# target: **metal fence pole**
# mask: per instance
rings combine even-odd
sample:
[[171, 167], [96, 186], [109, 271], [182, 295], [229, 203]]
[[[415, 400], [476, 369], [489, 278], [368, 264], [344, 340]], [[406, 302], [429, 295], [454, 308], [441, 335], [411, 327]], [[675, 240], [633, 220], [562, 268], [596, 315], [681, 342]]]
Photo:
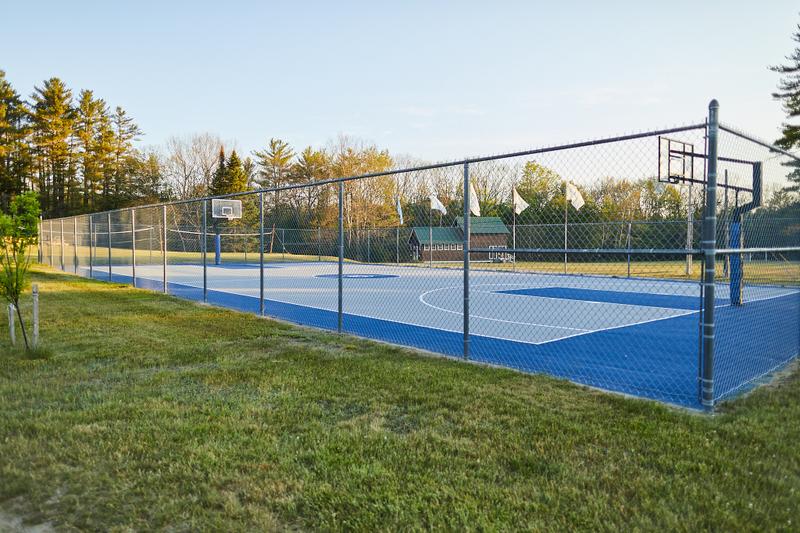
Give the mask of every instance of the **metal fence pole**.
[[78, 265], [79, 261], [78, 256], [78, 242], [77, 221], [77, 217], [73, 217], [73, 269], [75, 274], [79, 273], [78, 272]]
[[318, 226], [317, 232], [318, 256], [318, 262], [321, 262], [322, 248], [322, 237], [321, 226]]
[[168, 293], [167, 264], [168, 245], [167, 242], [167, 223], [166, 204], [162, 208], [162, 241], [163, 239], [162, 268], [163, 292]]
[[65, 271], [64, 242], [65, 244], [64, 235], [64, 222], [63, 217], [60, 221], [60, 266], [62, 271]]
[[107, 236], [107, 243], [108, 265], [108, 270], [109, 282], [113, 281], [112, 280], [112, 254], [111, 219], [111, 215], [109, 212], [107, 215], [107, 227], [108, 231]]
[[398, 266], [400, 262], [399, 241], [400, 229], [399, 225], [396, 229], [396, 264], [398, 264]]
[[344, 250], [343, 206], [344, 186], [343, 182], [339, 182], [338, 197], [338, 318], [337, 331], [341, 334], [343, 327], [343, 272]]
[[631, 277], [631, 252], [630, 254], [631, 246], [631, 227], [632, 223], [629, 219], [627, 226], [627, 248], [628, 252], [627, 255], [627, 277]]
[[264, 298], [264, 218], [264, 194], [262, 191], [259, 195], [259, 285], [260, 294], [259, 299], [259, 313], [262, 317], [265, 311]]
[[202, 205], [202, 221], [201, 250], [202, 256], [203, 278], [203, 301], [206, 302], [208, 301], [207, 293], [208, 289], [207, 278], [207, 200], [203, 200]]
[[37, 257], [38, 263], [43, 263], [43, 219], [40, 215], [37, 229], [38, 231], [38, 244]]
[[469, 309], [470, 299], [470, 289], [469, 285], [470, 267], [470, 199], [469, 170], [468, 163], [464, 163], [464, 209], [463, 214], [464, 220], [463, 224], [464, 228], [463, 243], [464, 252], [463, 269], [463, 355], [464, 359], [469, 359], [470, 355], [470, 334], [469, 330], [470, 324], [470, 313]]
[[705, 273], [702, 285], [704, 301], [703, 318], [703, 343], [701, 375], [701, 403], [707, 409], [713, 409], [714, 403], [714, 392], [713, 385], [715, 329], [715, 273], [716, 239], [716, 190], [719, 124], [718, 114], [719, 106], [717, 100], [712, 100], [709, 105], [708, 156], [708, 170], [705, 215], [702, 231], [703, 237], [702, 243]]
[[89, 277], [93, 279], [93, 255], [94, 237], [93, 216], [89, 214], [88, 218], [89, 222]]
[[49, 266], [54, 267], [53, 241], [53, 222], [54, 221], [50, 220], [49, 225], [49, 240], [48, 238], [49, 244]]
[[[686, 243], [685, 248], [690, 251], [693, 247], [693, 238], [694, 240], [693, 232], [694, 216], [692, 200], [692, 194], [693, 188], [692, 183], [689, 183], [688, 188], [688, 199], [687, 222]], [[691, 276], [692, 272], [692, 255], [687, 253], [686, 258], [685, 272], [687, 277]]]
[[135, 289], [136, 285], [136, 232], [135, 209], [131, 209], [131, 224], [132, 242], [131, 246], [132, 266], [132, 285]]

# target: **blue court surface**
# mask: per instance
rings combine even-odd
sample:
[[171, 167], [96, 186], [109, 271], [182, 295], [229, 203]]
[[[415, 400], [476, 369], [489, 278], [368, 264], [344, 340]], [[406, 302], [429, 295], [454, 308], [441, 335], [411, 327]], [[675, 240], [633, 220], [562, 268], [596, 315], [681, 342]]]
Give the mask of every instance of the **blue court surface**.
[[[699, 409], [698, 391], [700, 283], [668, 280], [472, 270], [471, 275], [471, 359], [530, 372], [545, 373], [586, 385]], [[458, 357], [463, 355], [463, 271], [456, 269], [345, 263], [343, 330], [352, 334]], [[727, 285], [717, 286], [717, 344], [715, 368], [715, 398], [725, 398], [747, 388], [760, 377], [782, 366], [800, 353], [800, 291], [793, 287], [745, 286], [745, 306], [731, 306]], [[337, 329], [337, 263], [324, 262], [270, 263], [265, 271], [265, 314], [292, 322], [330, 330]], [[208, 265], [208, 303], [255, 313], [259, 311], [259, 269], [257, 265]], [[200, 302], [204, 299], [202, 265], [168, 265], [168, 293]], [[136, 266], [136, 286], [158, 290], [163, 289], [161, 264]], [[130, 283], [132, 271], [130, 266], [114, 266], [112, 281]], [[107, 267], [94, 268], [95, 279], [108, 279]]]

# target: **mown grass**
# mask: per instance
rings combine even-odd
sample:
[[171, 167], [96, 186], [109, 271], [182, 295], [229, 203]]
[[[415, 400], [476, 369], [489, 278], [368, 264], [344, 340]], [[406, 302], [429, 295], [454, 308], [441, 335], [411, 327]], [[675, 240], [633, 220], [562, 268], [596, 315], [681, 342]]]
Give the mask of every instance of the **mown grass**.
[[401, 529], [498, 530], [514, 529], [579, 530], [794, 530], [800, 521], [800, 380], [795, 373], [723, 408], [712, 417], [581, 388], [558, 380], [420, 355], [400, 348], [298, 328], [244, 314], [193, 304], [158, 294], [39, 270], [34, 274], [41, 291], [43, 349], [32, 359], [7, 348], [7, 335], [0, 337], [0, 499], [32, 523], [50, 522], [60, 529], [115, 530], [394, 530]]

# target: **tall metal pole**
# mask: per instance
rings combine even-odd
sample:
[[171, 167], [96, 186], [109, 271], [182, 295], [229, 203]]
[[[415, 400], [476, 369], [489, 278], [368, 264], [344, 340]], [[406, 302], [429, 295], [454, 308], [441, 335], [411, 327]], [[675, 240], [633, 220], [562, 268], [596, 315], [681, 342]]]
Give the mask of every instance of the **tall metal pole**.
[[77, 217], [73, 217], [73, 269], [75, 274], [79, 273], [78, 272], [78, 262], [79, 264], [78, 255], [78, 240], [77, 221]]
[[38, 263], [42, 263], [43, 259], [43, 219], [40, 215], [37, 231], [38, 229], [38, 258], [37, 256]]
[[[723, 209], [725, 220], [725, 236], [724, 245], [729, 247], [730, 241], [730, 219], [728, 209], [728, 169], [725, 169], [724, 174], [724, 192]], [[724, 275], [729, 276], [730, 257], [726, 254], [724, 258]]]
[[513, 251], [512, 262], [512, 270], [515, 271], [516, 269], [516, 208], [514, 204], [513, 193], [512, 191], [512, 247]]
[[107, 238], [107, 244], [108, 266], [108, 281], [111, 282], [113, 277], [112, 270], [112, 255], [111, 218], [111, 214], [107, 212], [107, 227], [108, 231]]
[[567, 260], [568, 238], [567, 230], [568, 224], [568, 203], [567, 196], [568, 184], [565, 180], [565, 196], [564, 219], [564, 274], [567, 274]]
[[133, 287], [136, 287], [136, 222], [135, 209], [131, 209], [131, 223], [132, 243], [131, 247], [132, 267], [132, 283]]
[[317, 236], [318, 258], [318, 262], [321, 262], [322, 248], [322, 233], [321, 226], [318, 226], [317, 232]]
[[201, 247], [202, 258], [203, 278], [203, 301], [208, 302], [207, 266], [207, 200], [203, 200], [202, 205], [202, 224]]
[[64, 234], [64, 222], [63, 217], [60, 221], [60, 262], [61, 270], [65, 272], [65, 264], [64, 249], [65, 245]]
[[433, 252], [432, 226], [433, 210], [431, 206], [429, 213], [429, 267], [432, 268]]
[[464, 163], [464, 210], [463, 215], [464, 219], [463, 226], [464, 229], [463, 242], [464, 255], [463, 264], [463, 355], [464, 359], [469, 359], [470, 355], [470, 288], [469, 284], [470, 278], [470, 256], [469, 252], [470, 244], [470, 198], [469, 175], [469, 168], [468, 163]]
[[704, 308], [703, 313], [703, 354], [700, 380], [701, 384], [701, 403], [707, 409], [713, 409], [714, 403], [714, 374], [715, 318], [715, 276], [716, 242], [716, 191], [719, 121], [718, 113], [720, 108], [717, 100], [712, 100], [709, 105], [708, 156], [708, 170], [705, 215], [703, 226], [703, 234], [702, 245], [704, 256], [705, 273], [703, 283]]
[[[688, 189], [688, 203], [687, 218], [686, 249], [689, 250], [693, 248], [693, 216], [694, 214], [692, 198], [693, 184], [689, 182]], [[692, 275], [692, 255], [687, 252], [686, 259], [685, 272], [687, 277]]]
[[89, 222], [89, 277], [93, 279], [93, 261], [94, 253], [93, 249], [94, 243], [94, 233], [93, 216], [89, 214], [88, 218]]
[[166, 204], [162, 208], [162, 240], [163, 244], [162, 257], [162, 270], [163, 292], [168, 293], [167, 264], [168, 245], [167, 242], [167, 221]]
[[399, 251], [399, 245], [400, 237], [399, 239], [400, 233], [400, 226], [397, 226], [396, 231], [396, 264], [400, 265], [399, 264], [400, 262]]
[[627, 255], [627, 277], [630, 278], [631, 274], [631, 255], [630, 251], [631, 249], [631, 227], [632, 223], [629, 219], [627, 226], [627, 233], [626, 244], [628, 252]]
[[49, 266], [54, 267], [53, 240], [53, 222], [54, 221], [50, 220], [49, 225]]
[[260, 285], [259, 308], [259, 313], [262, 317], [265, 311], [264, 300], [264, 221], [264, 197], [262, 191], [259, 195], [259, 281]]
[[338, 199], [338, 318], [337, 331], [341, 334], [343, 327], [343, 270], [344, 248], [343, 208], [344, 185], [343, 182], [339, 182]]

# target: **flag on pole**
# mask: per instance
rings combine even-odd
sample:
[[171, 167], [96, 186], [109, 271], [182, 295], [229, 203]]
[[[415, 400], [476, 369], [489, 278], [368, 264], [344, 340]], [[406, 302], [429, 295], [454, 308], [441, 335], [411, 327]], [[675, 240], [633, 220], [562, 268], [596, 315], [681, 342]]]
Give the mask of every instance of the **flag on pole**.
[[431, 204], [431, 210], [435, 210], [438, 211], [444, 215], [446, 215], [447, 211], [444, 205], [438, 199], [435, 194], [431, 194], [429, 197]]
[[396, 198], [396, 209], [399, 219], [399, 225], [403, 225], [404, 224], [404, 220], [402, 208], [399, 195], [397, 195]]
[[519, 194], [516, 189], [517, 188], [512, 188], [512, 201], [514, 212], [518, 215], [522, 213], [526, 209], [530, 206]]
[[481, 217], [480, 207], [477, 195], [472, 183], [470, 181], [470, 210], [471, 214], [477, 217]]
[[573, 206], [576, 210], [580, 210], [580, 209], [585, 203], [585, 202], [580, 192], [575, 185], [570, 182], [566, 182], [566, 198]]

